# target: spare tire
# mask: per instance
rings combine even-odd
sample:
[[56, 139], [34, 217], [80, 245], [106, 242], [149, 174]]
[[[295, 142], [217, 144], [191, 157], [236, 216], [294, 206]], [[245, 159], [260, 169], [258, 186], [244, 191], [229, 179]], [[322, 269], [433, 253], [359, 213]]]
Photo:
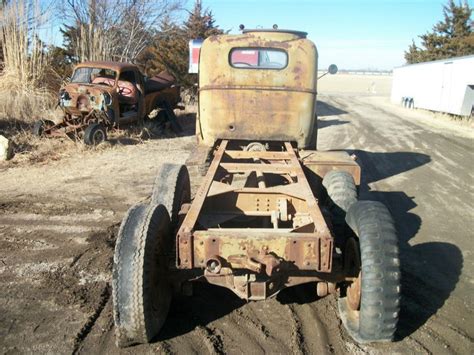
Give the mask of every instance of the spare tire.
[[345, 171], [335, 170], [329, 172], [324, 176], [322, 184], [326, 188], [327, 194], [327, 200], [325, 204], [331, 215], [331, 221], [335, 238], [336, 245], [341, 248], [342, 248], [350, 231], [345, 221], [346, 213], [352, 204], [357, 203], [357, 189], [352, 175]]
[[[400, 299], [400, 269], [398, 241], [393, 220], [387, 208], [381, 202], [365, 201], [358, 201], [351, 206], [346, 217], [347, 223], [358, 237], [358, 243], [352, 239], [348, 240], [343, 251], [346, 276], [356, 276], [353, 282], [341, 291], [341, 296], [338, 301], [340, 316], [347, 331], [355, 340], [361, 343], [392, 341], [395, 333], [399, 315]], [[353, 268], [359, 265], [359, 271]]]

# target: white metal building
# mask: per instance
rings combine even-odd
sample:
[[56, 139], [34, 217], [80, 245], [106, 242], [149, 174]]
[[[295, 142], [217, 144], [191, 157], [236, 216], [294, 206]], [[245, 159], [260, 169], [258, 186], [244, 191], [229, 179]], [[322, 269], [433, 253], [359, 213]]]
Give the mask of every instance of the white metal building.
[[393, 80], [391, 98], [392, 102], [401, 104], [410, 108], [419, 108], [465, 116], [473, 115], [474, 111], [474, 55], [468, 56], [415, 64], [398, 67], [393, 70]]

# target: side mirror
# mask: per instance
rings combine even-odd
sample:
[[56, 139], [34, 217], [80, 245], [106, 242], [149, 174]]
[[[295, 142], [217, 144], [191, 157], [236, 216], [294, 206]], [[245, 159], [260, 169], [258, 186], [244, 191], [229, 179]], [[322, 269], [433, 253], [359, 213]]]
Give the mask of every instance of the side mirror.
[[337, 65], [333, 64], [329, 65], [328, 69], [328, 73], [332, 75], [337, 73], [338, 72], [338, 68]]
[[329, 73], [330, 74], [332, 75], [337, 73], [338, 72], [338, 68], [337, 65], [333, 64], [332, 64], [328, 66], [327, 72], [318, 77], [318, 81], [320, 79]]

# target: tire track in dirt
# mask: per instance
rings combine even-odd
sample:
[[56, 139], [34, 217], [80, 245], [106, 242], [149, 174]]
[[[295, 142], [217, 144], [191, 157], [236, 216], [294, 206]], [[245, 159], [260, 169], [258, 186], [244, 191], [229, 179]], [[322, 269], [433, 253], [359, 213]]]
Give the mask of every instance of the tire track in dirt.
[[72, 353], [77, 354], [83, 342], [92, 330], [97, 320], [101, 314], [106, 305], [110, 298], [111, 294], [110, 284], [107, 283], [102, 292], [100, 296], [99, 302], [95, 308], [93, 312], [88, 318], [84, 325], [79, 331], [74, 338], [74, 343]]
[[302, 331], [302, 327], [300, 319], [295, 311], [293, 306], [289, 305], [287, 307], [289, 314], [290, 325], [291, 333], [291, 352], [294, 354], [304, 354], [308, 352], [305, 345]]
[[[16, 349], [22, 352], [41, 349], [45, 352], [77, 352], [110, 298], [110, 287], [108, 281], [116, 224], [112, 224], [111, 214], [98, 210], [89, 213], [65, 212], [70, 214], [65, 216], [57, 207], [39, 202], [26, 205], [22, 204], [20, 211], [17, 204], [3, 204], [0, 219], [0, 244], [3, 262], [0, 266], [0, 284], [3, 290], [0, 299], [0, 306], [4, 319], [17, 319], [28, 323], [22, 323], [21, 328], [12, 327], [4, 333], [0, 325], [0, 333], [4, 334], [1, 349]], [[46, 231], [42, 228], [33, 228], [39, 224], [54, 227]], [[18, 343], [18, 336], [28, 340]], [[49, 324], [48, 328], [42, 325]]]

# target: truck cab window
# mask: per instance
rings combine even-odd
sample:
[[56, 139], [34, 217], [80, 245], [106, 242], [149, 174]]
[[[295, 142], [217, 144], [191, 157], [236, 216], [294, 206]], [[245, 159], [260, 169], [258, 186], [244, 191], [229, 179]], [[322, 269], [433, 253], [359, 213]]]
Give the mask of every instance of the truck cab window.
[[232, 67], [238, 68], [261, 69], [282, 69], [286, 67], [288, 63], [288, 55], [284, 50], [267, 48], [233, 48], [230, 53], [230, 63]]

